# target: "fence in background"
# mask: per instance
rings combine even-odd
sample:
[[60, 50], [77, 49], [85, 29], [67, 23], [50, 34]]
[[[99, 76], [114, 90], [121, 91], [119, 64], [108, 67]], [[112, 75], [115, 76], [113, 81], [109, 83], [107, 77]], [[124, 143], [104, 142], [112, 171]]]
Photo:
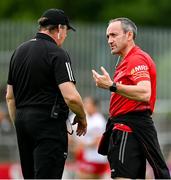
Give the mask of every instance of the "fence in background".
[[[72, 60], [72, 64], [77, 82], [77, 87], [80, 93], [83, 97], [89, 95], [97, 97], [101, 100], [102, 110], [107, 116], [109, 99], [109, 92], [101, 89], [97, 89], [92, 79], [91, 69], [95, 69], [100, 72], [100, 66], [104, 66], [108, 71], [112, 77], [116, 61], [116, 57], [112, 56], [110, 53], [105, 35], [106, 25], [102, 24], [76, 24], [77, 32], [69, 32], [68, 36], [64, 44], [64, 48], [68, 50]], [[157, 66], [158, 78], [158, 92], [157, 90], [158, 98], [154, 118], [157, 128], [159, 131], [159, 138], [165, 154], [170, 150], [171, 142], [171, 133], [170, 135], [171, 123], [171, 85], [170, 81], [171, 73], [171, 29], [159, 28], [161, 29], [139, 27], [138, 39], [135, 41], [154, 58]], [[10, 58], [15, 48], [21, 43], [34, 37], [37, 30], [37, 25], [32, 23], [20, 22], [12, 22], [8, 21], [0, 23], [0, 102], [4, 102], [6, 84], [7, 80], [8, 69]], [[7, 140], [6, 146], [13, 147], [13, 144], [11, 140]], [[2, 138], [0, 138], [0, 154], [2, 154], [3, 148], [1, 148], [2, 144]]]
[[[74, 69], [76, 78], [78, 83], [77, 84], [79, 90], [83, 96], [91, 94], [100, 97], [104, 100], [108, 99], [106, 91], [100, 90], [95, 88], [91, 75], [91, 69], [93, 68], [99, 70], [100, 66], [104, 66], [110, 73], [112, 77], [116, 61], [116, 57], [112, 56], [108, 47], [107, 41], [105, 36], [106, 26], [102, 24], [87, 24], [85, 25], [77, 25], [77, 31], [75, 32], [70, 31], [66, 40], [64, 46], [68, 51], [72, 59], [73, 69]], [[154, 58], [157, 65], [158, 73], [158, 99], [170, 101], [171, 97], [171, 84], [169, 84], [171, 71], [170, 72], [171, 62], [171, 29], [159, 29], [147, 28], [139, 27], [139, 31], [138, 36], [136, 42]], [[8, 69], [10, 58], [14, 50], [18, 45], [24, 41], [31, 39], [35, 34], [37, 30], [37, 25], [32, 23], [12, 22], [1, 22], [0, 26], [0, 87], [3, 88], [6, 84]]]

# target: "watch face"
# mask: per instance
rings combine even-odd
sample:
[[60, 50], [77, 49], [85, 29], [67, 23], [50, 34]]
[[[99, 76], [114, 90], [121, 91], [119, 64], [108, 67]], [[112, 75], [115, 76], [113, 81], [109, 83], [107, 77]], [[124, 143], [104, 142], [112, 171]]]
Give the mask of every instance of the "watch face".
[[111, 92], [116, 92], [117, 88], [116, 87], [116, 83], [112, 83], [114, 84], [111, 86], [109, 87], [111, 88], [109, 88]]

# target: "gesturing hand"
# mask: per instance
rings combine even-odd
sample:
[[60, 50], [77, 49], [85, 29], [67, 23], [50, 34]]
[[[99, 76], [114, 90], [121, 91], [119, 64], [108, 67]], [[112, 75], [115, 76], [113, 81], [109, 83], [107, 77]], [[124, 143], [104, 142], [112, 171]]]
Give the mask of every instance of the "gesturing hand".
[[110, 77], [108, 73], [103, 66], [102, 68], [101, 66], [102, 75], [98, 74], [95, 70], [92, 70], [93, 76], [95, 82], [97, 87], [107, 89], [109, 89], [110, 86], [112, 86], [113, 82]]

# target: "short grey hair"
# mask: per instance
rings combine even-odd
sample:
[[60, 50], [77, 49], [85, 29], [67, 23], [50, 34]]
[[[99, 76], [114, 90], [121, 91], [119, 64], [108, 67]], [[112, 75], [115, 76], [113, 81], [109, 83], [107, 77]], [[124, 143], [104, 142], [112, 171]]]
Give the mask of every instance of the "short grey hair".
[[125, 33], [129, 31], [133, 32], [133, 39], [135, 39], [137, 35], [137, 27], [133, 21], [128, 18], [122, 17], [119, 18], [111, 19], [108, 24], [110, 24], [117, 21], [120, 21], [121, 23], [122, 28]]

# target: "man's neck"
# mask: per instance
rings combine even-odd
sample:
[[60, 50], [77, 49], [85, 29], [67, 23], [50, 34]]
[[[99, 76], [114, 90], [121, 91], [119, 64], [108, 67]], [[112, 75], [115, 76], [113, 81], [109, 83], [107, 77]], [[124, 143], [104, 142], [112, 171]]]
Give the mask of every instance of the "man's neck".
[[135, 48], [135, 43], [133, 42], [132, 42], [126, 47], [128, 48], [125, 48], [121, 55], [121, 56], [123, 60], [134, 46]]
[[51, 33], [47, 30], [42, 30], [38, 32], [43, 33], [51, 37], [56, 43], [58, 46], [58, 43], [56, 39], [54, 34]]

